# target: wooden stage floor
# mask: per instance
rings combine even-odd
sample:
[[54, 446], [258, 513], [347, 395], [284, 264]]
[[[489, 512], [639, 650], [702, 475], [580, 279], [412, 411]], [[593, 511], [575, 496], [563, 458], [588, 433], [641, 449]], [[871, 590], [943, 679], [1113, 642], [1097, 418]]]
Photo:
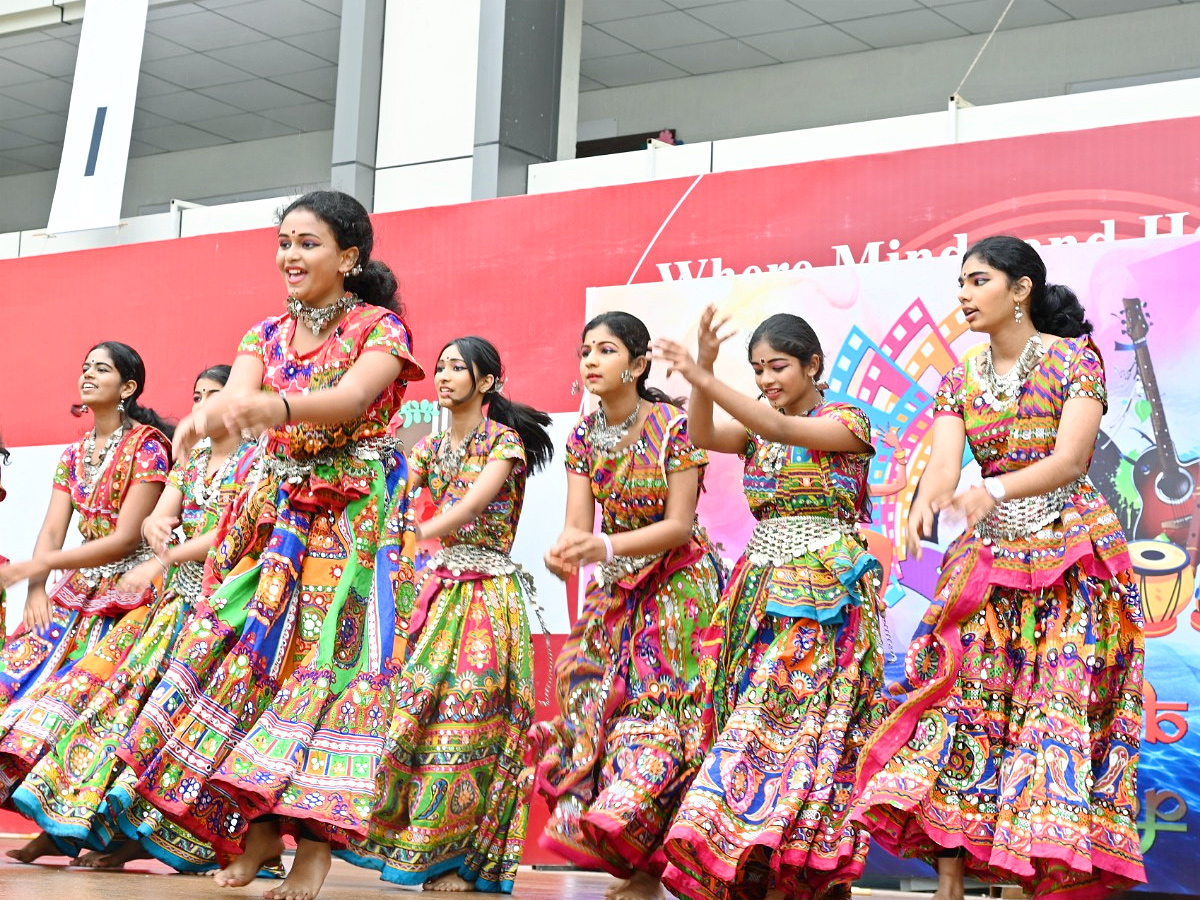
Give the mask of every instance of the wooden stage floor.
[[[2, 855], [2, 851], [24, 844], [18, 840], [0, 840], [0, 900], [185, 900], [212, 900], [217, 897], [234, 899], [259, 897], [273, 882], [261, 879], [244, 888], [220, 890], [207, 877], [180, 875], [154, 861], [135, 861], [119, 872], [97, 871], [68, 867], [64, 858], [45, 858], [44, 864], [24, 865]], [[566, 870], [536, 870], [523, 867], [518, 876], [512, 900], [601, 900], [614, 879], [603, 874]], [[374, 873], [335, 859], [319, 900], [382, 900], [418, 894], [419, 890], [381, 883]], [[928, 900], [929, 894], [855, 889], [855, 896], [877, 900]], [[431, 894], [426, 896], [497, 897], [493, 894]], [[290, 856], [285, 856], [285, 865], [290, 863]]]

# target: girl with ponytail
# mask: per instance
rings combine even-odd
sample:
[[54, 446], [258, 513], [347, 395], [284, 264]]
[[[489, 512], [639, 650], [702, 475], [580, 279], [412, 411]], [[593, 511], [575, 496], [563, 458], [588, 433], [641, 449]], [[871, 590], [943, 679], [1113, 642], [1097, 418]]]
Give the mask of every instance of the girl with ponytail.
[[[578, 369], [587, 390], [599, 399], [599, 410], [582, 418], [569, 437], [566, 450], [568, 489], [565, 529], [545, 557], [548, 568], [564, 581], [588, 564], [597, 563], [585, 603], [558, 660], [555, 674], [560, 716], [531, 730], [535, 790], [551, 807], [551, 818], [539, 844], [586, 868], [600, 868], [626, 881], [609, 890], [612, 900], [640, 900], [658, 895], [663, 867], [662, 843], [669, 823], [705, 752], [704, 698], [712, 668], [701, 659], [709, 621], [720, 593], [722, 570], [711, 544], [696, 520], [696, 507], [707, 456], [690, 442], [685, 412], [663, 393], [648, 387], [650, 336], [643, 322], [626, 312], [608, 312], [585, 325]], [[600, 504], [601, 531], [594, 534], [596, 504]]]
[[[855, 816], [888, 851], [934, 863], [938, 871], [937, 900], [961, 899], [965, 877], [1019, 884], [1032, 895], [1100, 896], [1129, 889], [1145, 879], [1136, 817], [1138, 748], [1142, 730], [1144, 641], [1139, 597], [1124, 536], [1111, 508], [1086, 475], [1106, 403], [1104, 367], [1080, 302], [1068, 288], [1047, 284], [1045, 265], [1033, 247], [1016, 237], [993, 236], [976, 243], [963, 257], [957, 299], [970, 330], [987, 335], [989, 343], [945, 375], [935, 396], [930, 459], [908, 517], [908, 549], [918, 560], [940, 510], [954, 509], [967, 520], [967, 530], [946, 549], [932, 603], [919, 626], [897, 696], [900, 702], [864, 751]], [[967, 446], [982, 470], [982, 484], [959, 490], [961, 462]]]
[[[526, 732], [534, 720], [533, 660], [527, 604], [535, 604], [532, 579], [510, 557], [523, 502], [527, 475], [544, 467], [552, 456], [548, 414], [510, 400], [502, 393], [504, 373], [497, 349], [483, 338], [468, 335], [445, 345], [436, 364], [434, 379], [439, 405], [450, 412], [449, 428], [421, 439], [410, 452], [410, 486], [427, 488], [437, 512], [416, 526], [419, 538], [442, 541], [418, 580], [416, 604], [409, 620], [410, 652], [395, 684], [397, 710], [392, 718], [369, 835], [338, 854], [354, 863], [379, 870], [384, 881], [445, 891], [511, 892], [525, 838], [528, 810], [520, 783]], [[465, 777], [472, 787], [468, 795], [451, 787], [452, 796], [442, 797], [442, 787]]]
[[[61, 675], [79, 683], [90, 678], [92, 688], [105, 684], [106, 672], [72, 669], [78, 657], [120, 627], [135, 634], [146, 605], [155, 597], [155, 584], [130, 593], [117, 587], [121, 577], [153, 556], [140, 531], [163, 489], [169, 472], [168, 438], [156, 425], [170, 429], [156, 413], [137, 404], [145, 385], [145, 368], [140, 356], [128, 345], [110, 341], [93, 346], [85, 358], [79, 380], [78, 414], [91, 413], [94, 427], [63, 452], [56, 471], [50, 503], [30, 560], [0, 566], [0, 590], [28, 581], [23, 623], [0, 652], [0, 737], [7, 737], [27, 705]], [[4, 759], [5, 784], [0, 800], [6, 800], [13, 784], [36, 758], [30, 760]], [[80, 546], [62, 549], [75, 512], [84, 541]], [[67, 573], [50, 592], [45, 582], [53, 569]], [[8, 854], [23, 860], [20, 850]]]

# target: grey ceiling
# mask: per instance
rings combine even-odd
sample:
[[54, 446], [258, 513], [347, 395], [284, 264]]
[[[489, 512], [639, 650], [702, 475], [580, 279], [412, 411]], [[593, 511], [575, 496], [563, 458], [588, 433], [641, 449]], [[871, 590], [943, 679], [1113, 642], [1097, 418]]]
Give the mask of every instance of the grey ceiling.
[[[192, 0], [152, 5], [148, 17], [131, 148], [134, 157], [332, 128], [333, 121], [341, 0]], [[1008, 0], [585, 0], [580, 89], [586, 91], [982, 33], [990, 30]], [[81, 24], [77, 22], [0, 36], [0, 176], [51, 170], [59, 164]], [[1017, 0], [1002, 27], [1012, 28], [1170, 5], [1187, 0]]]

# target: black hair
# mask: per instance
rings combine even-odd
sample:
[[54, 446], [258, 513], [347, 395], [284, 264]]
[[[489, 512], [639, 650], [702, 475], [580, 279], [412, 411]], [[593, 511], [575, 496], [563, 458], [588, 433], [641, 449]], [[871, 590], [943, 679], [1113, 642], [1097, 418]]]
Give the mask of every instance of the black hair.
[[518, 433], [526, 451], [528, 471], [532, 474], [545, 467], [552, 459], [554, 450], [553, 441], [546, 429], [551, 423], [550, 415], [527, 405], [512, 401], [502, 393], [503, 379], [503, 368], [499, 352], [491, 342], [479, 336], [463, 336], [447, 342], [439, 353], [439, 357], [452, 345], [456, 347], [471, 376], [472, 386], [477, 386], [478, 377], [493, 376], [493, 384], [482, 396], [487, 417], [511, 428]]
[[825, 355], [815, 332], [806, 320], [796, 315], [785, 313], [778, 313], [769, 317], [759, 324], [751, 335], [747, 347], [748, 359], [753, 360], [753, 348], [764, 339], [776, 351], [795, 357], [804, 365], [809, 364], [814, 356], [818, 358], [819, 366], [813, 382], [818, 382], [824, 370]]
[[[88, 354], [100, 348], [107, 352], [123, 381], [133, 381], [135, 385], [134, 392], [124, 400], [124, 415], [131, 420], [154, 427], [169, 438], [174, 435], [175, 426], [152, 409], [139, 405], [138, 400], [144, 390], [146, 379], [145, 365], [138, 352], [128, 345], [117, 341], [103, 341], [90, 348]], [[76, 404], [71, 407], [72, 414], [78, 416], [82, 414], [82, 404]]]
[[403, 308], [397, 295], [398, 285], [396, 277], [387, 265], [371, 258], [374, 242], [373, 228], [367, 209], [353, 197], [340, 191], [320, 190], [307, 193], [295, 200], [277, 214], [280, 225], [288, 214], [297, 209], [306, 209], [327, 225], [331, 230], [340, 249], [359, 248], [357, 266], [361, 266], [360, 274], [347, 274], [344, 281], [345, 289], [355, 294], [365, 302], [402, 314]]
[[671, 404], [682, 408], [684, 404], [683, 398], [672, 398], [660, 389], [649, 387], [647, 381], [651, 370], [650, 351], [650, 334], [645, 324], [638, 317], [623, 311], [609, 311], [597, 315], [584, 326], [580, 340], [586, 339], [588, 332], [598, 327], [604, 326], [617, 338], [630, 354], [632, 363], [640, 357], [646, 357], [646, 366], [636, 383], [637, 395], [647, 401]]
[[0, 436], [0, 464], [8, 464], [11, 460], [11, 455], [7, 448], [5, 447], [2, 436]]
[[197, 375], [194, 380], [194, 384], [202, 380], [209, 380], [218, 383], [223, 387], [227, 384], [231, 371], [231, 366], [227, 364], [219, 364], [208, 367]]
[[1011, 235], [994, 235], [980, 240], [968, 249], [963, 257], [964, 261], [973, 256], [977, 257], [993, 268], [1005, 273], [1010, 283], [1027, 276], [1033, 284], [1030, 293], [1030, 314], [1034, 327], [1044, 333], [1070, 338], [1091, 334], [1093, 328], [1079, 299], [1071, 289], [1065, 286], [1047, 282], [1045, 263], [1035, 249], [1025, 241]]

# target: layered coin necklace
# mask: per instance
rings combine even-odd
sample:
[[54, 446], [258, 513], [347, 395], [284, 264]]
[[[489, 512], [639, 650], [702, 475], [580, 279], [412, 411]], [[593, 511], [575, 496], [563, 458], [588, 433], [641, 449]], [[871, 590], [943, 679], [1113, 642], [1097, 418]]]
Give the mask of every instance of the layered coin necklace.
[[111, 454], [121, 439], [124, 433], [123, 422], [108, 438], [102, 449], [100, 458], [94, 465], [92, 461], [96, 445], [96, 434], [95, 429], [84, 439], [82, 447], [82, 462], [84, 489], [84, 493], [90, 495], [100, 474], [107, 466]]
[[590, 440], [594, 448], [605, 454], [611, 453], [618, 443], [626, 437], [630, 429], [636, 421], [640, 412], [641, 404], [640, 398], [634, 409], [624, 420], [617, 424], [611, 426], [608, 422], [604, 407], [602, 403], [596, 413], [589, 431]]
[[983, 351], [979, 374], [985, 389], [982, 394], [984, 401], [995, 410], [1011, 408], [1029, 375], [1040, 361], [1045, 351], [1039, 334], [1035, 333], [1028, 340], [1012, 369], [1005, 376], [999, 376], [994, 366], [991, 344]]
[[295, 297], [288, 297], [286, 305], [287, 312], [299, 322], [307, 326], [315, 337], [319, 336], [337, 316], [357, 306], [361, 301], [358, 296], [348, 293], [337, 299], [334, 303], [327, 307], [316, 308], [307, 306]]

